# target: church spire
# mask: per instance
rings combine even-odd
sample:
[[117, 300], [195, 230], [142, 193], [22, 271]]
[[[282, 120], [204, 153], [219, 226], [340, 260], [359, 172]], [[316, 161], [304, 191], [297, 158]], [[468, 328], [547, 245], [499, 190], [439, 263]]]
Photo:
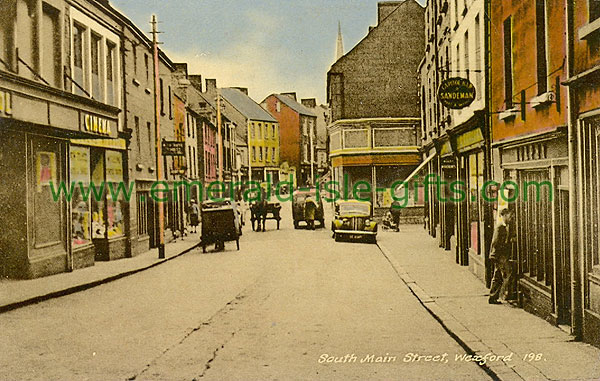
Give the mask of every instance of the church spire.
[[341, 24], [339, 20], [338, 22], [338, 33], [336, 45], [336, 61], [338, 60], [344, 55], [343, 42], [341, 30]]

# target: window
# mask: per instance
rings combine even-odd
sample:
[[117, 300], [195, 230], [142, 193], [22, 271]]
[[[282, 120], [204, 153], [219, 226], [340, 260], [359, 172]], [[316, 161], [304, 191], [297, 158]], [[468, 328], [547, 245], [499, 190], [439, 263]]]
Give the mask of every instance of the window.
[[0, 19], [0, 68], [8, 70], [13, 70], [14, 40], [14, 16], [16, 9], [16, 2], [14, 1], [4, 1], [0, 2], [0, 14], [4, 15]]
[[256, 161], [256, 147], [253, 146], [252, 149], [252, 160], [255, 161]]
[[[147, 122], [147, 126], [148, 142], [148, 146], [151, 147], [152, 147], [152, 126], [151, 122]], [[152, 153], [152, 150], [151, 151]]]
[[481, 44], [481, 31], [480, 16], [481, 15], [477, 14], [475, 20], [475, 64], [476, 88], [476, 97], [478, 100], [482, 98], [482, 94], [484, 90], [482, 82], [482, 74], [481, 72], [482, 68], [482, 64], [481, 55], [483, 50]]
[[600, 18], [600, 1], [596, 0], [588, 0], [589, 8], [589, 21], [591, 22], [599, 18]]
[[272, 162], [276, 162], [276, 150], [273, 146], [272, 150], [272, 154], [271, 158]]
[[90, 150], [86, 147], [71, 146], [70, 151], [70, 168], [71, 180], [77, 185], [74, 189], [74, 196], [72, 199], [72, 216], [71, 220], [72, 226], [72, 244], [74, 248], [88, 244], [91, 244], [91, 233], [92, 229], [90, 210], [90, 199], [84, 200], [82, 192], [88, 193], [90, 184]]
[[464, 36], [464, 56], [465, 60], [464, 62], [466, 74], [467, 79], [470, 79], [470, 69], [469, 52], [470, 48], [469, 43], [469, 34], [468, 30], [466, 30]]
[[149, 231], [148, 226], [148, 201], [150, 198], [149, 192], [138, 191], [136, 194], [137, 208], [137, 221], [138, 237], [147, 236]]
[[[18, 27], [16, 33], [18, 37], [16, 41], [19, 59], [25, 62], [36, 71], [39, 69], [39, 51], [40, 53], [39, 42], [38, 21], [40, 16], [37, 10], [38, 1], [26, 0], [21, 0], [17, 2], [16, 23]], [[33, 74], [22, 62], [18, 62], [18, 70], [19, 74], [33, 80], [37, 80]]]
[[[59, 24], [59, 11], [43, 2], [42, 34], [41, 35], [43, 49], [41, 59], [41, 76], [51, 85], [57, 87], [62, 87], [61, 72], [61, 60]], [[3, 45], [0, 41], [0, 47]]]
[[150, 77], [149, 76], [150, 72], [149, 67], [149, 57], [147, 53], [145, 53], [144, 54], [145, 71], [146, 73], [146, 82], [149, 82]]
[[173, 119], [172, 106], [172, 94], [171, 87], [169, 84], [168, 89], [168, 100], [169, 106], [168, 104], [169, 112], [169, 118], [172, 119]]
[[276, 135], [275, 125], [272, 125], [272, 137], [275, 141]]
[[261, 140], [263, 137], [262, 124], [260, 123], [258, 123], [258, 130], [259, 136], [258, 136]]
[[134, 116], [134, 121], [136, 140], [137, 145], [137, 149], [138, 157], [141, 153], [141, 149], [140, 134], [140, 124], [139, 126], [140, 120], [138, 116]]
[[281, 104], [279, 100], [276, 100], [276, 110], [278, 113], [281, 112]]
[[95, 100], [102, 101], [103, 97], [101, 85], [101, 77], [100, 68], [102, 65], [100, 61], [101, 57], [101, 49], [102, 37], [92, 32], [91, 37], [91, 62], [92, 86], [92, 95]]
[[164, 103], [164, 83], [162, 78], [160, 78], [159, 81], [159, 86], [160, 104], [160, 111], [161, 115], [165, 116]]
[[107, 41], [106, 46], [106, 80], [106, 92], [107, 96], [106, 103], [110, 105], [116, 105], [115, 98], [116, 98], [115, 93], [116, 88], [115, 83], [115, 76], [116, 78], [115, 69], [116, 66], [115, 61], [116, 57], [115, 56], [116, 45], [112, 43]]
[[512, 19], [510, 15], [503, 23], [504, 43], [504, 84], [505, 104], [507, 109], [513, 108], [513, 99], [512, 101], [513, 93], [513, 71], [512, 54]]
[[79, 25], [75, 22], [73, 30], [73, 65], [74, 67], [72, 76], [74, 80], [79, 86], [73, 86], [73, 90], [75, 94], [82, 95], [86, 95], [79, 87], [85, 88], [84, 63], [84, 59], [85, 53], [84, 49], [85, 43], [85, 27]]
[[263, 147], [259, 147], [259, 161], [262, 161], [263, 159]]
[[133, 43], [132, 44], [132, 51], [134, 70], [134, 76], [137, 76], [137, 45]]
[[548, 68], [546, 44], [547, 42], [546, 19], [546, 0], [536, 0], [536, 32], [537, 64], [537, 73], [538, 95], [545, 93], [548, 89], [547, 79], [548, 75]]

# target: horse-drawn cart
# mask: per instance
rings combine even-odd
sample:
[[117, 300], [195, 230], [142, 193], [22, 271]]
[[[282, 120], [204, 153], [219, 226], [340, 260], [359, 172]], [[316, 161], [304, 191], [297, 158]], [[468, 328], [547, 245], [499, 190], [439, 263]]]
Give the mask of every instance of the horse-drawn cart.
[[212, 244], [216, 245], [215, 249], [223, 251], [225, 242], [230, 241], [236, 241], [237, 249], [239, 251], [239, 236], [240, 230], [239, 221], [235, 205], [228, 201], [214, 202], [216, 201], [207, 201], [202, 203], [201, 216], [201, 246], [204, 252], [206, 252], [206, 247]]

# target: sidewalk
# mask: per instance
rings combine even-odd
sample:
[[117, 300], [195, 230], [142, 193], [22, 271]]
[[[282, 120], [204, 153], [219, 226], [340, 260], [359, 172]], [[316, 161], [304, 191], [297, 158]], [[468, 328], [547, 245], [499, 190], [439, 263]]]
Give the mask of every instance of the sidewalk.
[[50, 276], [28, 280], [0, 280], [0, 313], [8, 311], [45, 300], [77, 292], [133, 274], [155, 266], [186, 253], [198, 245], [200, 239], [199, 234], [190, 234], [182, 240], [165, 244], [165, 259], [158, 259], [158, 249], [152, 249], [134, 257], [105, 262], [95, 262], [94, 266]]
[[[600, 380], [600, 349], [580, 342], [574, 342], [569, 334], [537, 317], [509, 304], [491, 305], [487, 303], [488, 288], [466, 268], [456, 264], [454, 253], [439, 248], [436, 240], [428, 235], [420, 225], [403, 225], [399, 233], [383, 232], [378, 235], [378, 244], [399, 275], [425, 307], [465, 349], [467, 353], [483, 356], [487, 354], [502, 356], [513, 354], [507, 361], [486, 361], [487, 371], [500, 380]], [[524, 356], [534, 353], [532, 361], [524, 361]], [[454, 353], [449, 358], [454, 359]]]

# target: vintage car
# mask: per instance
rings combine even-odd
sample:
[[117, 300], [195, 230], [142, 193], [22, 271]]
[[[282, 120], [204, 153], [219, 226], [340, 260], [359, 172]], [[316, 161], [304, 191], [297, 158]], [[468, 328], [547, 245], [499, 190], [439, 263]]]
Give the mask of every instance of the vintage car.
[[239, 238], [241, 231], [240, 220], [237, 211], [236, 204], [227, 200], [225, 201], [206, 201], [202, 203], [201, 214], [201, 240], [200, 245], [205, 253], [207, 245], [215, 244], [215, 250], [224, 250], [226, 241], [236, 241], [237, 250], [239, 250]]
[[332, 222], [332, 226], [333, 238], [339, 242], [342, 238], [355, 239], [364, 239], [371, 243], [375, 243], [376, 239], [378, 224], [373, 219], [371, 203], [366, 201], [350, 200], [344, 201], [337, 201], [334, 206], [335, 207], [334, 218]]
[[300, 222], [307, 222], [305, 216], [305, 202], [308, 197], [310, 197], [314, 200], [317, 205], [314, 216], [314, 220], [319, 222], [320, 227], [324, 227], [324, 211], [322, 202], [320, 198], [316, 197], [316, 188], [311, 188], [309, 189], [302, 189], [294, 191], [292, 198], [292, 213], [294, 228], [298, 229], [300, 225]]

